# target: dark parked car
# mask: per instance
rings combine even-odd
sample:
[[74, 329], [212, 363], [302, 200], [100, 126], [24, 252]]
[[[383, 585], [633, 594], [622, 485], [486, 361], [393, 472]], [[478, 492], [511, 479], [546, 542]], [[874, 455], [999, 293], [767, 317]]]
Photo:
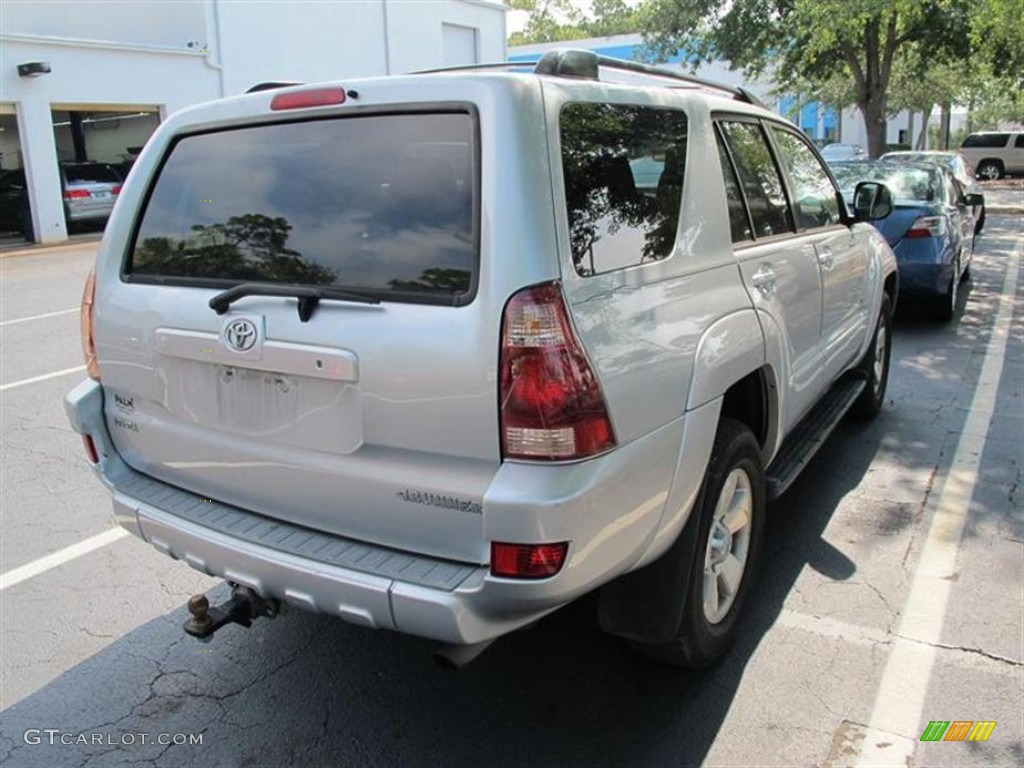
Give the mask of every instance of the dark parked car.
[[862, 181], [881, 182], [891, 191], [894, 205], [892, 214], [873, 223], [889, 243], [897, 258], [900, 282], [900, 297], [924, 298], [929, 302], [932, 315], [939, 320], [951, 320], [955, 312], [958, 285], [969, 277], [975, 226], [972, 207], [981, 203], [977, 194], [963, 194], [948, 170], [937, 165], [885, 162], [871, 162], [836, 164], [832, 169], [845, 199], [852, 205], [856, 185]]
[[27, 190], [24, 170], [14, 170], [0, 171], [0, 232], [7, 233], [27, 232], [30, 227]]

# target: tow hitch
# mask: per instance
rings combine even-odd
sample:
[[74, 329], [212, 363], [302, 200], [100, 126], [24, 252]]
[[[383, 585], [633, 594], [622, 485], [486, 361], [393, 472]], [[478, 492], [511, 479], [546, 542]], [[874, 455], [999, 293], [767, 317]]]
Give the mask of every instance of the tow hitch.
[[186, 633], [202, 641], [210, 641], [214, 632], [229, 623], [236, 623], [249, 628], [254, 620], [262, 616], [273, 618], [279, 613], [280, 607], [278, 600], [262, 598], [248, 587], [233, 585], [231, 598], [219, 606], [211, 607], [208, 598], [202, 594], [193, 595], [189, 600], [187, 605], [191, 618], [184, 622], [183, 628]]

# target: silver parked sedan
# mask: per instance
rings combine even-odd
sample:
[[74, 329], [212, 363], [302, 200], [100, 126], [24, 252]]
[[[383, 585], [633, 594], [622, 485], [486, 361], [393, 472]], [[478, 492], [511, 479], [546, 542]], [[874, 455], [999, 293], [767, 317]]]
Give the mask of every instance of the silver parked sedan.
[[89, 162], [61, 163], [64, 205], [68, 224], [72, 224], [107, 219], [121, 190], [122, 178], [114, 167], [105, 163]]

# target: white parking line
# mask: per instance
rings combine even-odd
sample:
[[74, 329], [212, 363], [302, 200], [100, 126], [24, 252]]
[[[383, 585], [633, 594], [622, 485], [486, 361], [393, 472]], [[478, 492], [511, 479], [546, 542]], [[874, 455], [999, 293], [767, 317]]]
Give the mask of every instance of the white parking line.
[[0, 591], [62, 565], [129, 535], [123, 528], [115, 528], [72, 545], [0, 575]]
[[854, 763], [859, 766], [909, 765], [919, 737], [924, 704], [952, 586], [957, 576], [956, 559], [992, 417], [1004, 362], [1016, 292], [1020, 259], [1018, 241], [1009, 262], [991, 335], [965, 424], [940, 494], [931, 496], [928, 506], [931, 522], [902, 615], [878, 689], [859, 757]]
[[80, 312], [80, 308], [72, 308], [38, 315], [9, 320], [0, 322], [0, 327], [38, 320]]
[[54, 378], [66, 375], [72, 373], [84, 371], [87, 367], [84, 365], [74, 367], [38, 376], [23, 380], [0, 385], [0, 391], [4, 391], [10, 389]]

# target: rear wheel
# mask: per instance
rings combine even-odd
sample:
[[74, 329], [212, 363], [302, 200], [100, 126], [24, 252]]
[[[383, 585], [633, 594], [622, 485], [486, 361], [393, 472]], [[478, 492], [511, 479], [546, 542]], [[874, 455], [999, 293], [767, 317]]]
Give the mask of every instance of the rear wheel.
[[763, 532], [765, 500], [765, 488], [760, 447], [749, 428], [738, 421], [723, 418], [719, 425], [701, 492], [692, 514], [698, 515], [699, 526], [696, 551], [691, 570], [681, 625], [675, 637], [664, 644], [632, 643], [634, 649], [647, 656], [680, 667], [698, 668], [710, 665], [726, 652], [738, 635], [738, 623], [756, 568]]
[[891, 348], [892, 307], [888, 294], [883, 296], [873, 339], [858, 368], [868, 381], [867, 385], [850, 411], [855, 417], [866, 420], [876, 417], [883, 407], [890, 366]]
[[997, 160], [984, 160], [978, 166], [976, 174], [980, 178], [987, 180], [997, 180], [1003, 177], [1004, 171], [1002, 163]]

